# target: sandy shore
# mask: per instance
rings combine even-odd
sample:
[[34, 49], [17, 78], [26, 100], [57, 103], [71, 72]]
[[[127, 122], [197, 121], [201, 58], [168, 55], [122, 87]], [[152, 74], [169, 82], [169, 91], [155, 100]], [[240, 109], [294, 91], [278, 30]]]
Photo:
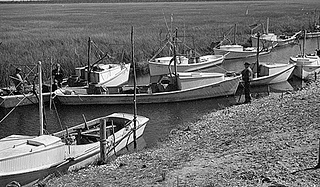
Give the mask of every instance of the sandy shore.
[[281, 95], [275, 94], [255, 100], [250, 104], [244, 104], [230, 107], [207, 115], [195, 123], [188, 126], [182, 126], [172, 132], [166, 141], [159, 143], [158, 147], [121, 156], [107, 164], [99, 166], [93, 166], [46, 181], [47, 186], [157, 186], [201, 186], [205, 187], [214, 186], [305, 186], [318, 186], [320, 182], [320, 172], [315, 167], [318, 162], [320, 110], [320, 83], [318, 81], [312, 83], [302, 90], [292, 93], [288, 93]]

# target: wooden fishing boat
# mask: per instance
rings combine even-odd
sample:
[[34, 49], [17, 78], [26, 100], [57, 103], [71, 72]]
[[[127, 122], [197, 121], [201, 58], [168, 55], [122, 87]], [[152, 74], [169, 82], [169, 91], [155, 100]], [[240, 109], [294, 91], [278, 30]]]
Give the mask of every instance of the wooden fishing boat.
[[[103, 86], [118, 86], [125, 83], [129, 80], [130, 68], [131, 63], [127, 64], [121, 61], [114, 61], [112, 57], [107, 53], [102, 53], [99, 57], [95, 62], [91, 63], [89, 59], [91, 59], [90, 53], [92, 44], [94, 43], [89, 36], [88, 45], [88, 62], [86, 66], [79, 67], [75, 68], [75, 75], [70, 76], [67, 81], [67, 85], [72, 87], [77, 86], [77, 87], [82, 86], [94, 85]], [[101, 50], [98, 51], [101, 53]], [[94, 56], [97, 57], [97, 55]], [[97, 45], [92, 45], [95, 46]]]
[[[291, 36], [283, 34], [281, 35], [277, 35], [274, 33], [270, 33], [268, 29], [269, 25], [269, 17], [267, 20], [267, 25], [266, 32], [261, 34], [259, 40], [260, 40], [260, 44], [259, 47], [263, 47], [272, 48], [286, 45], [294, 43], [299, 37], [299, 36], [301, 33], [301, 31], [297, 32]], [[257, 41], [258, 37], [257, 35], [258, 33], [251, 35], [252, 46], [255, 47], [257, 47]]]
[[[255, 57], [257, 52], [257, 47], [243, 47], [242, 45], [238, 45], [236, 44], [234, 45], [223, 45], [213, 48], [214, 52], [214, 54], [219, 55], [226, 55], [225, 58], [225, 60], [238, 59], [244, 58]], [[265, 55], [270, 53], [271, 51], [271, 49], [261, 49], [263, 48], [259, 49], [259, 55]]]
[[[279, 36], [273, 33], [267, 33], [261, 34], [260, 39], [260, 47], [264, 47], [273, 48], [278, 46], [282, 46], [290, 44], [292, 44], [297, 40], [300, 33], [301, 33], [300, 31], [291, 36], [285, 35], [279, 35]], [[257, 34], [255, 34], [251, 36], [252, 44], [254, 47], [258, 47], [255, 45], [257, 42]]]
[[[62, 172], [75, 170], [97, 161], [100, 152], [99, 131], [100, 120], [105, 119], [108, 125], [114, 127], [108, 129], [107, 148], [107, 157], [110, 157], [133, 142], [133, 115], [124, 113], [115, 113], [110, 115], [92, 120], [63, 131], [52, 134], [54, 135], [28, 136], [12, 135], [6, 138], [0, 139], [0, 186], [4, 186], [10, 182], [15, 181], [23, 185], [35, 182], [55, 172]], [[136, 138], [141, 137], [149, 119], [141, 116], [137, 116]]]
[[[292, 73], [295, 68], [295, 64], [285, 63], [264, 62], [259, 62], [259, 51], [257, 51], [256, 57], [257, 59], [255, 63], [254, 63], [252, 68], [254, 75], [250, 83], [251, 86], [260, 86], [273, 84], [282, 82], [286, 81], [291, 77]], [[260, 39], [260, 35], [258, 35], [257, 38], [257, 45], [255, 46], [259, 46]]]
[[[134, 89], [138, 87], [138, 91], [126, 87], [113, 87], [103, 88], [95, 87], [93, 91], [77, 90], [67, 89], [57, 91], [57, 98], [61, 104], [67, 105], [110, 104], [131, 104], [133, 96], [136, 103], [160, 103], [186, 101], [232, 95], [234, 95], [240, 82], [240, 77], [226, 77], [225, 74], [219, 73], [208, 73], [190, 72], [178, 73], [178, 57], [176, 54], [177, 37], [175, 37], [173, 47], [174, 47], [173, 62], [174, 72], [166, 73], [159, 76], [153, 76], [157, 79], [151, 79], [149, 85], [142, 86], [134, 86]], [[166, 65], [163, 65], [163, 68], [168, 70], [170, 66], [171, 68], [168, 57]], [[95, 93], [93, 94], [87, 94], [89, 93]]]
[[320, 71], [320, 60], [319, 56], [315, 55], [307, 55], [301, 56], [303, 55], [299, 55], [295, 57], [290, 57], [290, 63], [296, 63], [296, 67], [293, 73], [293, 74], [301, 79], [305, 80], [310, 78], [311, 75], [318, 74]]
[[[224, 55], [203, 55], [205, 56], [193, 57], [188, 58], [184, 56], [176, 56], [177, 65], [176, 65], [178, 73], [179, 72], [189, 72], [196, 71], [213, 67], [218, 66], [222, 64], [225, 57]], [[154, 76], [172, 73], [174, 69], [173, 57], [167, 56], [163, 57], [155, 58], [149, 61], [149, 64], [150, 76]]]
[[[199, 54], [194, 48], [190, 48], [185, 42], [185, 35], [182, 40], [179, 40], [178, 35], [177, 36], [178, 31], [176, 29], [175, 34], [169, 31], [167, 35], [170, 36], [165, 43], [148, 62], [149, 66], [149, 72], [150, 76], [155, 76], [169, 74], [175, 71], [180, 72], [191, 72], [205, 69], [217, 66], [219, 66], [223, 63], [225, 56], [223, 55], [214, 55], [210, 54], [206, 55]], [[167, 52], [170, 54], [167, 55], [163, 55]], [[175, 54], [171, 54], [173, 50]], [[165, 51], [166, 48], [169, 51]], [[179, 51], [179, 54], [176, 52]]]
[[304, 37], [303, 41], [302, 54], [298, 54], [298, 55], [294, 57], [290, 57], [289, 63], [295, 63], [296, 65], [296, 67], [293, 73], [295, 76], [301, 79], [305, 80], [310, 78], [310, 76], [317, 74], [320, 72], [320, 59], [319, 54], [320, 56], [320, 51], [319, 49], [317, 50], [312, 54], [305, 54], [305, 49], [306, 31], [304, 31]]
[[[213, 49], [215, 55], [223, 55], [225, 56], [225, 60], [234, 59], [239, 59], [244, 58], [255, 57], [257, 53], [257, 47], [245, 47], [242, 45], [237, 44], [236, 39], [237, 27], [236, 23], [230, 30], [223, 38]], [[272, 48], [266, 48], [268, 47], [262, 48], [260, 46], [259, 51], [259, 55], [263, 55], [268, 54], [270, 53]], [[233, 43], [227, 38], [226, 37], [232, 30], [234, 31], [233, 38]]]
[[100, 86], [118, 86], [127, 82], [128, 82], [129, 78], [130, 70], [130, 63], [126, 64], [119, 63], [119, 64], [114, 63], [112, 64], [97, 64], [93, 65], [89, 75], [91, 79], [88, 79], [88, 66], [80, 67], [79, 67], [75, 69], [76, 75], [69, 78], [67, 82], [68, 86], [72, 86], [87, 85], [86, 81], [90, 80], [90, 84], [92, 84]]
[[320, 18], [319, 16], [318, 23], [316, 23], [315, 19], [314, 22], [312, 26], [309, 27], [311, 27], [306, 33], [306, 38], [316, 38], [320, 37], [320, 25], [319, 20], [320, 22]]
[[283, 82], [288, 80], [291, 76], [295, 68], [295, 64], [277, 63], [267, 63], [259, 62], [259, 70], [260, 68], [259, 76], [255, 76], [250, 82], [250, 85], [255, 86], [268, 85]]
[[[153, 82], [148, 85], [142, 86], [138, 86], [138, 92], [136, 96], [138, 104], [145, 103], [158, 103], [175, 102], [195, 100], [201, 99], [218, 97], [230, 95], [234, 95], [238, 86], [241, 77], [228, 77], [221, 73], [210, 73], [188, 72], [184, 73], [178, 73], [180, 76], [174, 76], [166, 75], [161, 77], [158, 82]], [[132, 87], [128, 86], [121, 87], [109, 88], [97, 94], [85, 94], [88, 92], [84, 90], [79, 90], [63, 89], [56, 93], [56, 97], [62, 105], [77, 105], [100, 104], [131, 104], [133, 95]]]
[[[12, 108], [16, 106], [21, 106], [34, 104], [38, 104], [39, 100], [38, 101], [39, 94], [29, 93], [22, 95], [14, 95], [0, 96], [0, 106], [4, 108]], [[49, 102], [51, 94], [48, 91], [47, 93], [43, 93], [43, 96], [44, 102]]]
[[[43, 128], [42, 103], [42, 93], [40, 88], [40, 102], [39, 106], [40, 122], [40, 136], [29, 136], [13, 135], [0, 139], [0, 186], [5, 186], [14, 181], [22, 185], [30, 184], [42, 179], [51, 174], [57, 172], [71, 171], [82, 167], [95, 161], [99, 157], [100, 147], [100, 124], [106, 123], [106, 132], [107, 136], [106, 143], [106, 157], [113, 155], [131, 143], [136, 138], [141, 137], [149, 119], [145, 117], [141, 116], [123, 113], [116, 113], [103, 117], [95, 119], [51, 135], [43, 135]], [[40, 72], [39, 77], [42, 76]]]
[[320, 37], [320, 25], [318, 29], [319, 30], [310, 31], [306, 33], [306, 38], [316, 38]]
[[[12, 108], [17, 106], [21, 106], [34, 104], [38, 104], [39, 102], [39, 94], [38, 90], [35, 90], [35, 93], [30, 90], [32, 90], [31, 87], [29, 88], [30, 92], [27, 92], [23, 94], [16, 94], [14, 93], [15, 89], [14, 87], [6, 87], [8, 88], [4, 88], [0, 89], [0, 107], [7, 108]], [[49, 102], [51, 95], [53, 95], [53, 94], [49, 92], [49, 90], [46, 91], [48, 92], [42, 93], [43, 98], [43, 102]]]

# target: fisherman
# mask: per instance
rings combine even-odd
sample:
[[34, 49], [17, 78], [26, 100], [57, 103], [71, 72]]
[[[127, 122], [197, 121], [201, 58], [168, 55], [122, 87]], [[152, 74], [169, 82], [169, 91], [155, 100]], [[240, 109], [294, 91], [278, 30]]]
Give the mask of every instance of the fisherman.
[[53, 80], [54, 84], [56, 80], [57, 82], [57, 84], [60, 89], [62, 85], [61, 86], [63, 79], [63, 72], [61, 68], [60, 64], [56, 64], [56, 68], [52, 71]]
[[250, 64], [249, 62], [245, 62], [244, 64], [245, 68], [241, 73], [243, 82], [244, 82], [244, 88], [245, 98], [245, 102], [243, 103], [249, 103], [251, 102], [250, 89], [250, 81], [252, 80], [253, 76], [253, 72], [251, 68], [250, 69]]
[[15, 85], [17, 95], [18, 94], [22, 94], [24, 91], [24, 85], [25, 81], [23, 80], [21, 75], [20, 74], [21, 70], [20, 68], [16, 68], [16, 71], [14, 76], [12, 77], [14, 85]]
[[55, 80], [53, 80], [52, 89], [51, 91], [53, 92], [58, 89], [58, 82], [55, 78]]

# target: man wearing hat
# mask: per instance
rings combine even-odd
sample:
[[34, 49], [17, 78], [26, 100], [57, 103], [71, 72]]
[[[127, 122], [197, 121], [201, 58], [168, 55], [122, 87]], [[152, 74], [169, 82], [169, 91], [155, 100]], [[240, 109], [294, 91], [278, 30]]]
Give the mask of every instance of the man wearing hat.
[[54, 85], [56, 80], [57, 84], [57, 85], [60, 89], [62, 85], [61, 86], [63, 79], [63, 77], [64, 75], [62, 70], [60, 64], [58, 64], [57, 62], [56, 67], [52, 72], [53, 79], [54, 81]]
[[21, 75], [20, 74], [21, 70], [20, 68], [16, 68], [16, 70], [15, 74], [13, 78], [13, 82], [15, 85], [16, 90], [18, 94], [22, 94], [24, 90], [24, 82]]
[[250, 69], [250, 64], [249, 62], [245, 62], [244, 64], [245, 68], [241, 73], [243, 82], [244, 82], [244, 87], [245, 99], [245, 103], [249, 103], [251, 102], [250, 89], [250, 81], [251, 81], [253, 76], [253, 72], [251, 68]]

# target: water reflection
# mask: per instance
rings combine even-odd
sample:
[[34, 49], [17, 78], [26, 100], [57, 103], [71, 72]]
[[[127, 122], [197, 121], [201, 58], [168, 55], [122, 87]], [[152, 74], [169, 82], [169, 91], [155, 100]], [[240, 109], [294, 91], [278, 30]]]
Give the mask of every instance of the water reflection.
[[[138, 111], [138, 115], [142, 115], [151, 118], [145, 130], [144, 137], [147, 147], [155, 146], [159, 140], [165, 139], [171, 130], [179, 128], [180, 125], [184, 124], [193, 123], [207, 113], [235, 104], [235, 97], [224, 97], [220, 98], [210, 99], [188, 102], [157, 104], [137, 104]], [[71, 127], [84, 121], [82, 114], [84, 114], [86, 119], [87, 120], [117, 112], [122, 112], [133, 113], [133, 106], [129, 105], [116, 105], [108, 106], [110, 105], [65, 106], [59, 106], [58, 104], [57, 109], [58, 115], [55, 110], [50, 110], [48, 106], [45, 106], [45, 112], [47, 128], [48, 132], [55, 132], [65, 128], [66, 126]], [[0, 127], [0, 138], [12, 134], [18, 134], [37, 135], [39, 130], [38, 106], [34, 105], [35, 106], [29, 106], [19, 107], [4, 121]], [[5, 113], [1, 113], [2, 117]]]

